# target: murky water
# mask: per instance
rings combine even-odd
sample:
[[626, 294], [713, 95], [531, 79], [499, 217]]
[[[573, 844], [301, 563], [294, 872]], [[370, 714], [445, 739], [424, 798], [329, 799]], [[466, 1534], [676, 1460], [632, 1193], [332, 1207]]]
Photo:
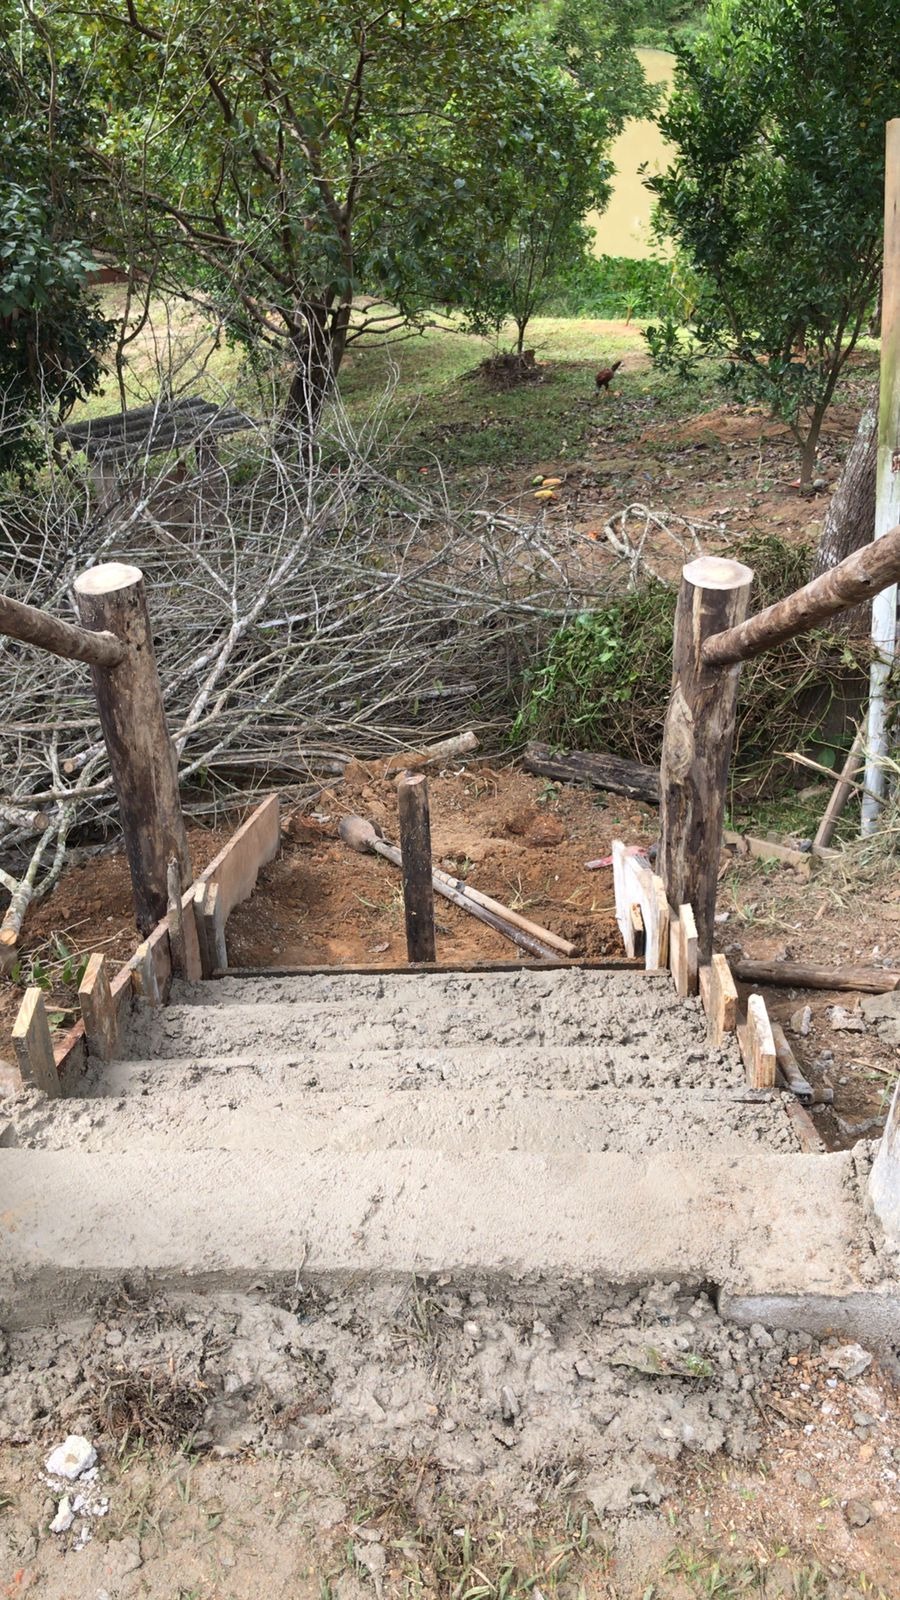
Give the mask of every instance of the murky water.
[[[650, 174], [663, 170], [667, 164], [669, 147], [653, 121], [636, 119], [628, 124], [611, 150], [616, 173], [612, 198], [605, 213], [591, 213], [587, 220], [595, 230], [595, 254], [644, 258], [651, 253], [649, 231], [652, 197], [644, 187], [638, 168], [646, 162]], [[667, 52], [654, 49], [640, 49], [637, 53], [649, 82], [668, 84], [672, 76], [674, 57]]]

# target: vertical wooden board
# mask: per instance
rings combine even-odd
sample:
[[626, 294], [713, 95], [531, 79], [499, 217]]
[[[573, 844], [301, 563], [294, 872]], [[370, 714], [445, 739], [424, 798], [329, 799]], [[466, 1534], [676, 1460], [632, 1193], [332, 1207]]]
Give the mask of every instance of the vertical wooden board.
[[638, 958], [643, 958], [645, 954], [645, 932], [642, 912], [639, 904], [635, 904], [630, 909], [630, 920], [631, 936], [633, 943], [633, 955]]
[[228, 968], [227, 948], [219, 885], [211, 882], [207, 887], [203, 910], [204, 937], [213, 972], [225, 972]]
[[710, 964], [710, 1000], [708, 1038], [710, 1044], [717, 1047], [721, 1045], [726, 1034], [735, 1031], [737, 1024], [737, 991], [726, 956], [716, 953]]
[[111, 993], [107, 959], [103, 954], [93, 953], [89, 959], [78, 993], [88, 1051], [90, 1055], [105, 1062], [117, 1058], [119, 1047], [119, 1030], [117, 1009]]
[[192, 888], [194, 920], [197, 936], [202, 979], [210, 979], [214, 970], [214, 964], [207, 938], [207, 930], [204, 918], [204, 912], [206, 897], [211, 886], [200, 880]]
[[277, 854], [280, 843], [280, 821], [279, 798], [276, 793], [263, 801], [200, 876], [203, 881], [219, 883], [224, 923], [235, 906], [249, 896], [255, 885], [259, 870]]
[[131, 980], [135, 996], [154, 1006], [161, 1005], [161, 997], [154, 957], [154, 950], [149, 941], [144, 941], [135, 953], [131, 965]]
[[711, 991], [711, 967], [708, 963], [699, 967], [698, 976], [698, 990], [703, 1008], [708, 1019], [710, 1013]]
[[40, 1090], [50, 1098], [58, 1098], [60, 1091], [59, 1080], [55, 1062], [52, 1038], [44, 1004], [43, 992], [37, 985], [27, 989], [12, 1030], [12, 1041], [17, 1063], [24, 1083]]
[[626, 954], [634, 958], [635, 950], [631, 910], [632, 901], [629, 897], [626, 873], [627, 854], [625, 845], [622, 841], [614, 840], [611, 846], [616, 917]]
[[[670, 912], [664, 883], [661, 877], [652, 873], [650, 893], [655, 901], [658, 940], [656, 958], [652, 965], [662, 969], [666, 968], [668, 964], [670, 928]], [[648, 969], [652, 966], [648, 955], [645, 960]]]
[[682, 926], [678, 917], [673, 916], [670, 924], [669, 955], [669, 966], [677, 996], [687, 998], [687, 957], [684, 943]]
[[192, 885], [192, 888], [183, 896], [182, 909], [182, 924], [184, 947], [185, 975], [188, 982], [199, 982], [203, 976], [203, 972]]
[[697, 995], [699, 987], [699, 945], [698, 932], [692, 907], [687, 904], [680, 906], [678, 916], [684, 953], [686, 984], [686, 994]]
[[747, 1052], [745, 1059], [750, 1087], [756, 1089], [774, 1088], [776, 1083], [777, 1063], [775, 1045], [765, 1002], [761, 995], [754, 994], [749, 997], [747, 1008], [746, 1038]]

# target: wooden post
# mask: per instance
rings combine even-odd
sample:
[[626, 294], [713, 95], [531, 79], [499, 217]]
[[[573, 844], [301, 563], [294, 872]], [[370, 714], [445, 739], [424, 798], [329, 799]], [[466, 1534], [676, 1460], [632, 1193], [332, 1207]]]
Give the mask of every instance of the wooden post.
[[106, 1062], [115, 1059], [118, 1053], [119, 1038], [118, 1011], [112, 997], [106, 956], [95, 952], [89, 959], [78, 993], [89, 1055]]
[[684, 567], [676, 614], [673, 648], [673, 688], [665, 726], [661, 770], [661, 871], [670, 904], [693, 906], [697, 926], [699, 961], [709, 962], [712, 946], [717, 884], [729, 765], [735, 725], [738, 667], [709, 667], [701, 657], [705, 640], [744, 621], [753, 575], [744, 564], [715, 557], [702, 557]]
[[39, 1089], [50, 1098], [58, 1097], [61, 1091], [54, 1056], [52, 1038], [44, 1005], [43, 992], [38, 986], [27, 988], [12, 1031], [12, 1041], [17, 1062], [24, 1085]]
[[167, 875], [167, 909], [172, 975], [182, 978], [187, 978], [187, 966], [185, 942], [185, 922], [182, 904], [181, 870], [178, 860], [174, 858], [168, 862]]
[[174, 857], [178, 862], [183, 888], [191, 881], [190, 859], [178, 791], [176, 758], [167, 728], [141, 571], [136, 567], [114, 562], [92, 568], [77, 577], [74, 587], [80, 618], [87, 627], [112, 632], [126, 649], [122, 660], [115, 668], [90, 668], [120, 811], [132, 882], [137, 926], [146, 937], [167, 912], [167, 863]]
[[398, 784], [399, 824], [408, 960], [412, 962], [434, 962], [436, 958], [434, 919], [434, 898], [427, 780], [420, 774], [403, 774]]
[[[882, 539], [900, 520], [900, 117], [887, 123], [884, 225], [884, 258], [881, 311], [881, 364], [876, 493], [875, 541]], [[883, 759], [889, 754], [889, 721], [888, 686], [896, 653], [898, 588], [896, 583], [882, 591], [873, 602], [872, 625], [873, 658], [871, 672], [865, 788], [862, 804], [862, 833], [871, 834], [877, 826], [887, 782]]]

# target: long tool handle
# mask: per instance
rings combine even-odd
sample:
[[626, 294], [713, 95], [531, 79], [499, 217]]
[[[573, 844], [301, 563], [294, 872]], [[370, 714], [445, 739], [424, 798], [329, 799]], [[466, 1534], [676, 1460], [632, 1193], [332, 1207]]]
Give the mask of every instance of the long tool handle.
[[464, 894], [466, 898], [493, 912], [512, 925], [553, 947], [566, 957], [571, 958], [577, 955], [577, 946], [549, 930], [543, 928], [470, 885], [435, 867], [434, 872], [435, 878]]
[[[440, 874], [436, 870], [433, 874], [433, 882], [435, 891], [538, 959], [554, 961], [558, 959], [558, 952], [537, 938], [508, 922], [501, 916], [475, 901], [465, 892], [451, 886], [452, 882], [442, 881], [450, 875]], [[380, 855], [402, 869], [402, 855], [399, 849], [380, 839], [372, 840], [372, 848]]]

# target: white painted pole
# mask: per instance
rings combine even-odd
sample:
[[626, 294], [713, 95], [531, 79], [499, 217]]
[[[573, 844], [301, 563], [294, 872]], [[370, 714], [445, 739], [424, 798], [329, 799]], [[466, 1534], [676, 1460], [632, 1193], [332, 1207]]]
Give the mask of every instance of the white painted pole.
[[[882, 302], [880, 390], [875, 539], [885, 535], [900, 522], [900, 117], [887, 122], [886, 147], [883, 289]], [[887, 785], [885, 758], [889, 753], [887, 687], [897, 650], [897, 584], [878, 593], [873, 602], [872, 630], [873, 656], [866, 751], [865, 791], [862, 804], [862, 833], [867, 836], [876, 830]]]

